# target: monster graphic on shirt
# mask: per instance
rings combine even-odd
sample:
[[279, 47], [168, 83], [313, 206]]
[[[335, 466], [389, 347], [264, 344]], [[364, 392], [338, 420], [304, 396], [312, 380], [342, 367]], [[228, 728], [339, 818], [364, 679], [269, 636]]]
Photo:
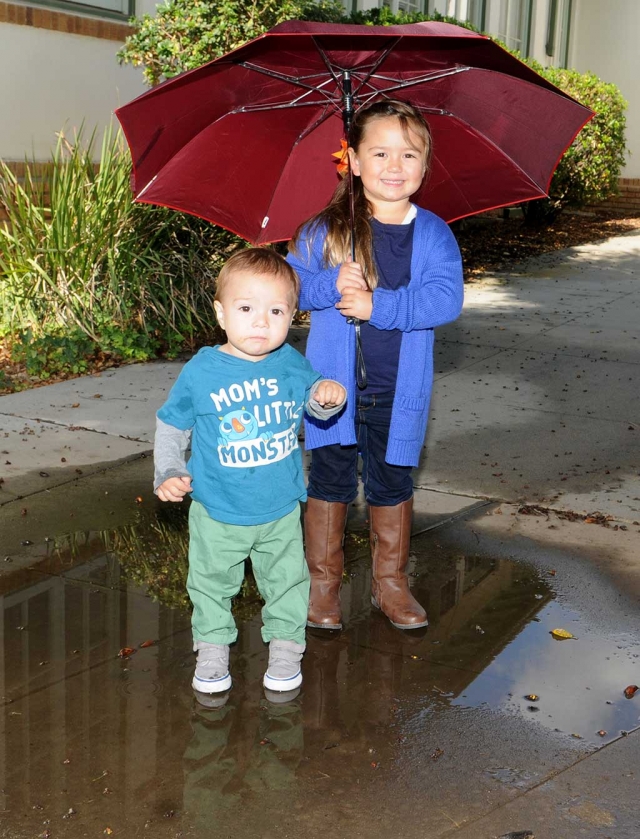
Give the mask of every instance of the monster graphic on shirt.
[[241, 410], [234, 410], [221, 417], [220, 432], [218, 439], [219, 444], [224, 445], [234, 441], [255, 439], [258, 438], [265, 440], [274, 435], [272, 431], [260, 432], [256, 418], [252, 415], [243, 407]]
[[217, 437], [217, 451], [220, 464], [232, 468], [243, 468], [267, 465], [286, 458], [298, 448], [297, 431], [302, 413], [303, 403], [285, 398], [277, 378], [256, 378], [249, 381], [236, 382], [209, 394], [216, 408], [220, 422]]

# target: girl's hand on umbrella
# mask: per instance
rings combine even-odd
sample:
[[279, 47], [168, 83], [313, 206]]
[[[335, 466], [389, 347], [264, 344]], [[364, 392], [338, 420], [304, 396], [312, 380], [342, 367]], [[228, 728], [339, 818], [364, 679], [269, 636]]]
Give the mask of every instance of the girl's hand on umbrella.
[[368, 321], [371, 317], [373, 305], [373, 296], [371, 291], [353, 288], [345, 288], [340, 301], [335, 304], [337, 309], [346, 317], [350, 317], [365, 321]]
[[337, 382], [332, 380], [321, 380], [313, 394], [312, 399], [325, 408], [331, 408], [342, 404], [346, 399], [346, 391], [344, 387]]
[[363, 274], [361, 264], [349, 260], [343, 263], [340, 267], [339, 274], [336, 283], [336, 287], [340, 294], [343, 294], [346, 289], [356, 289], [367, 290], [368, 287]]

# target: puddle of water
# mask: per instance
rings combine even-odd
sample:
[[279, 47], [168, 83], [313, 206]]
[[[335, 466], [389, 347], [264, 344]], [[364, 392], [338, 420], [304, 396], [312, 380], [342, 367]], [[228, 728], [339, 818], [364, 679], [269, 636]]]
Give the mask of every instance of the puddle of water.
[[[400, 785], [424, 779], [424, 771], [450, 770], [449, 755], [460, 749], [482, 783], [527, 789], [545, 772], [544, 755], [576, 755], [638, 726], [639, 700], [624, 700], [622, 691], [638, 672], [638, 637], [594, 631], [585, 616], [556, 600], [551, 581], [529, 566], [508, 560], [450, 554], [426, 535], [412, 541], [412, 587], [430, 615], [430, 629], [411, 633], [396, 630], [370, 606], [370, 572], [365, 534], [350, 534], [343, 597], [346, 631], [334, 638], [331, 633], [309, 634], [302, 693], [287, 706], [269, 703], [260, 688], [267, 652], [260, 638], [260, 598], [250, 577], [234, 606], [241, 636], [232, 654], [233, 688], [224, 707], [208, 708], [195, 701], [189, 685], [193, 666], [186, 594], [186, 517], [183, 508], [141, 508], [135, 522], [100, 533], [69, 534], [42, 547], [45, 554], [25, 584], [1, 596], [0, 695], [4, 704], [0, 732], [0, 808], [9, 820], [28, 814], [29, 829], [43, 831], [46, 820], [64, 827], [68, 836], [151, 826], [163, 835], [213, 835], [216, 818], [264, 818], [282, 808], [295, 815], [299, 832], [326, 807], [327, 795], [338, 796], [344, 825], [357, 816], [355, 800], [366, 792], [372, 812], [385, 800], [378, 786], [384, 777], [385, 791], [397, 782], [383, 770], [392, 767]], [[509, 766], [508, 756], [528, 737], [535, 739], [527, 765]], [[578, 640], [557, 642], [548, 633], [559, 625], [571, 631]], [[123, 658], [118, 653], [127, 646], [136, 651]], [[453, 808], [465, 795], [453, 793]], [[479, 730], [485, 739], [473, 744]]]
[[[557, 602], [549, 602], [537, 613], [535, 622], [529, 623], [472, 683], [454, 700], [453, 704], [477, 707], [482, 705], [528, 716], [539, 725], [598, 743], [607, 742], [638, 727], [640, 718], [640, 705], [624, 697], [623, 691], [640, 667], [640, 645], [636, 637], [620, 634], [604, 638], [589, 627], [582, 615]], [[553, 640], [551, 630], [564, 627], [575, 636], [574, 640]], [[527, 699], [531, 695], [538, 695], [536, 700]]]

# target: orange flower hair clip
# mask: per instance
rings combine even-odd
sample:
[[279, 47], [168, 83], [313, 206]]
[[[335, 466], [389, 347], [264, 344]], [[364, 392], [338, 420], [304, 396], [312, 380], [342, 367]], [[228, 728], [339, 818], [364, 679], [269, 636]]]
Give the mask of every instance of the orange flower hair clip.
[[349, 170], [348, 153], [348, 144], [345, 139], [341, 139], [341, 150], [332, 154], [333, 157], [337, 158], [336, 165], [337, 163], [337, 172], [343, 179], [347, 174]]

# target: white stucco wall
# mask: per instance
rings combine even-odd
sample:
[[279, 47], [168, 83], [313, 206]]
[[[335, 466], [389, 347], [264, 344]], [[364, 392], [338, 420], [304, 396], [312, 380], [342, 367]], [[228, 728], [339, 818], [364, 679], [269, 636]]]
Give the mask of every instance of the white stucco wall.
[[640, 51], [638, 45], [638, 38], [640, 34], [640, 0], [618, 0], [613, 4], [606, 4], [598, 0], [574, 0], [574, 18], [571, 31], [570, 52], [570, 65], [581, 72], [592, 71], [604, 80], [617, 84], [628, 103], [627, 118], [627, 145], [631, 155], [621, 176], [628, 178], [640, 178], [640, 65]]
[[[141, 70], [130, 66], [121, 67], [116, 61], [116, 53], [120, 46], [119, 42], [58, 32], [28, 26], [0, 23], [0, 115], [0, 157], [6, 160], [22, 160], [26, 157], [47, 161], [56, 141], [56, 133], [64, 128], [70, 133], [83, 122], [90, 132], [96, 126], [100, 132], [110, 122], [114, 109], [145, 91]], [[137, 14], [152, 13], [156, 5], [152, 0], [143, 0], [135, 5]]]

